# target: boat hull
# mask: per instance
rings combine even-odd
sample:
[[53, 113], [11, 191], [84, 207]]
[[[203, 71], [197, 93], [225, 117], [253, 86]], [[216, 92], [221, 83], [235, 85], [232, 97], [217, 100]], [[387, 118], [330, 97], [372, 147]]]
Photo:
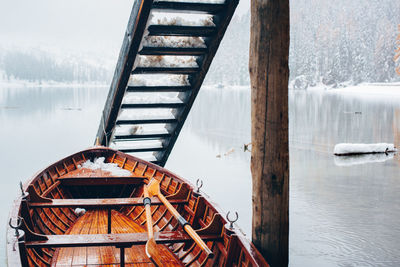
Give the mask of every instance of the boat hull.
[[[212, 252], [212, 255], [208, 254], [185, 233], [181, 220], [177, 220], [156, 196], [152, 197], [151, 213], [157, 246], [157, 252], [161, 262], [167, 266], [268, 266], [265, 260], [250, 242], [234, 229], [225, 226], [227, 222], [223, 217], [217, 206], [204, 196], [196, 192], [187, 181], [175, 174], [161, 167], [124, 153], [104, 147], [94, 147], [74, 154], [53, 164], [37, 174], [23, 185], [24, 195], [17, 198], [14, 202], [10, 215], [11, 222], [7, 229], [7, 250], [9, 266], [66, 266], [99, 265], [118, 266], [136, 264], [146, 266], [154, 266], [146, 254], [144, 248], [147, 241], [146, 226], [146, 216], [143, 204], [143, 190], [145, 185], [154, 179], [160, 183], [161, 192], [181, 215], [197, 232]], [[15, 229], [19, 217], [20, 225], [17, 236]]]

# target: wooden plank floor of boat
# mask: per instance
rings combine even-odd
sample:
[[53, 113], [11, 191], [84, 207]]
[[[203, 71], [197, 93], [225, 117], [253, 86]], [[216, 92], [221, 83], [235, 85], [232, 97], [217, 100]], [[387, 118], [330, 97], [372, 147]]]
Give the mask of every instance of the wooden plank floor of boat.
[[[108, 247], [90, 247], [62, 248], [56, 249], [51, 266], [57, 267], [66, 266], [119, 266], [120, 258], [120, 250], [112, 246]], [[88, 210], [84, 215], [79, 218], [76, 222], [65, 234], [107, 234], [107, 210]], [[121, 213], [114, 210], [112, 212], [112, 233], [124, 233], [145, 232], [145, 229]], [[125, 266], [154, 266], [146, 255], [144, 245], [140, 245], [125, 249]], [[178, 266], [182, 264], [179, 260], [168, 248], [163, 245], [158, 245], [160, 258], [164, 266]]]

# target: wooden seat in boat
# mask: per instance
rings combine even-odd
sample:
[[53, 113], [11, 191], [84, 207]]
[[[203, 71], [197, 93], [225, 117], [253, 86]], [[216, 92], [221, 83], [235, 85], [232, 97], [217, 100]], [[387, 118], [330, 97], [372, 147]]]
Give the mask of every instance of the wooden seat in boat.
[[[120, 249], [112, 246], [106, 246], [102, 247], [88, 247], [62, 248], [56, 249], [51, 266], [100, 266], [119, 266], [120, 262]], [[107, 210], [89, 210], [82, 216], [75, 223], [66, 233], [72, 235], [97, 234], [107, 234]], [[138, 233], [143, 232], [146, 230], [124, 215], [117, 211], [113, 210], [112, 215], [113, 226], [112, 233]], [[125, 266], [154, 266], [146, 255], [145, 250], [145, 245], [138, 245], [125, 249]], [[158, 245], [160, 259], [164, 266], [181, 266], [181, 262], [165, 245]]]

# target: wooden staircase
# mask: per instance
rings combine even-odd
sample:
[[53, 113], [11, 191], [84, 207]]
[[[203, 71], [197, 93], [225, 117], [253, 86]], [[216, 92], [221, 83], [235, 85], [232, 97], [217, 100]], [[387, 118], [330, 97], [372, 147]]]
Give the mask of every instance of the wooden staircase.
[[239, 0], [204, 1], [192, 2], [176, 1], [136, 0], [132, 10], [109, 93], [106, 101], [97, 135], [101, 144], [105, 146], [109, 146], [121, 151], [135, 155], [164, 167], [197, 95], [237, 5]]

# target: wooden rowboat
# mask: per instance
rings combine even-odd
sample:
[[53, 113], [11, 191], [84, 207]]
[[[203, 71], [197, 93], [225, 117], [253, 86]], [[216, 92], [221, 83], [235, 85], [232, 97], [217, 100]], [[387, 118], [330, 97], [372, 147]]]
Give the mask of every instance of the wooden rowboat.
[[[22, 186], [22, 195], [16, 199], [10, 214], [10, 221], [7, 231], [8, 266], [152, 266], [156, 265], [173, 266], [269, 266], [251, 243], [233, 228], [229, 226], [214, 204], [195, 190], [187, 181], [163, 168], [127, 154], [104, 147], [95, 147], [74, 154], [59, 161], [40, 172]], [[86, 211], [83, 215], [77, 211]], [[198, 230], [191, 232], [192, 227]]]

